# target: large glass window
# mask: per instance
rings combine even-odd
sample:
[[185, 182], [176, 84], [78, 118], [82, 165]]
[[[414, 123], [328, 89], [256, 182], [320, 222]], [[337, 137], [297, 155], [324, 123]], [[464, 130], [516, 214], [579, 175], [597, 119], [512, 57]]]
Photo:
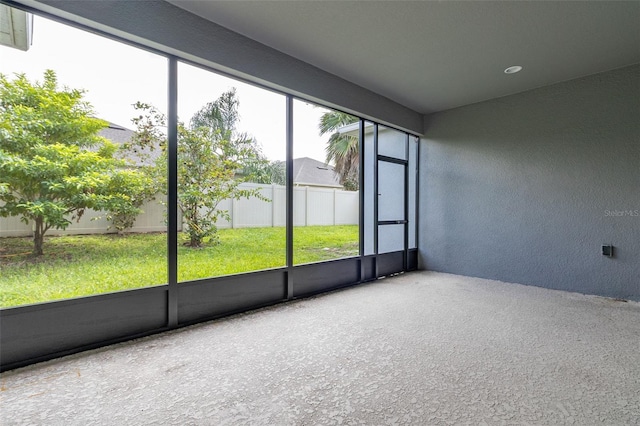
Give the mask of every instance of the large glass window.
[[24, 31], [14, 33], [13, 46], [0, 46], [0, 219], [0, 307], [6, 307], [90, 295], [167, 283], [165, 207], [162, 203], [166, 184], [164, 163], [155, 163], [161, 151], [151, 146], [140, 146], [139, 130], [144, 126], [134, 105], [138, 103], [153, 104], [159, 113], [166, 114], [167, 61], [164, 57], [36, 16], [32, 19], [24, 12], [12, 9], [12, 19], [24, 25]]
[[[16, 365], [92, 345], [182, 325], [413, 269], [416, 265], [418, 140], [406, 133], [222, 75], [186, 58], [168, 57], [1, 5], [0, 42], [0, 307], [3, 317], [2, 347], [9, 349], [1, 367]], [[91, 309], [93, 321], [85, 321], [86, 310]]]
[[183, 63], [179, 63], [178, 72], [178, 211], [179, 217], [178, 282], [286, 266], [285, 236], [286, 212], [285, 166], [286, 146], [286, 100], [284, 96]]
[[[164, 284], [168, 283], [167, 220], [167, 106], [168, 58], [36, 16], [17, 11], [11, 19], [24, 20], [26, 37], [0, 49], [0, 308]], [[286, 184], [287, 97], [180, 61], [177, 68], [178, 156], [177, 195], [178, 227], [178, 282], [182, 282], [286, 266], [287, 189]], [[360, 120], [354, 116], [299, 100], [293, 100], [293, 200], [293, 265], [403, 250], [416, 247], [417, 139], [399, 131]], [[359, 253], [359, 227], [363, 225], [364, 251]], [[360, 155], [364, 153], [364, 182], [360, 182]], [[360, 152], [360, 125], [365, 137]], [[358, 192], [364, 188], [363, 206]]]
[[293, 109], [294, 131], [293, 167], [294, 253], [294, 264], [308, 263], [359, 255], [359, 169], [358, 132], [359, 121], [356, 117], [337, 111], [295, 100]]

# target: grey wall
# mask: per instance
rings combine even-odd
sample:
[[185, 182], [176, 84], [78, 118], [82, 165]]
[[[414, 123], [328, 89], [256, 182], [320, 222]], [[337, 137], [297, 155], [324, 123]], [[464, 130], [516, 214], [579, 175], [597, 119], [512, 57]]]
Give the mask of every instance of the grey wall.
[[54, 0], [17, 0], [16, 3], [66, 19], [181, 58], [217, 69], [256, 83], [370, 119], [389, 124], [418, 134], [422, 133], [422, 115], [389, 99], [248, 38], [163, 1], [102, 0], [98, 1]]
[[[420, 229], [421, 267], [433, 270], [593, 294], [640, 300], [640, 64], [510, 96], [425, 116], [425, 137], [421, 142]], [[608, 258], [600, 254], [604, 242], [616, 246], [616, 257]]]

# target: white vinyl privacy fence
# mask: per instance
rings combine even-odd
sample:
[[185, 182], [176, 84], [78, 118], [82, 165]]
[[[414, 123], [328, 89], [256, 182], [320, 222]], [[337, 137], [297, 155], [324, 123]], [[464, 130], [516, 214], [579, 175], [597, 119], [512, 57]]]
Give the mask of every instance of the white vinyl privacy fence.
[[[358, 192], [315, 187], [294, 187], [294, 226], [333, 225], [357, 225], [359, 216], [359, 199]], [[286, 223], [286, 191], [285, 186], [244, 183], [239, 187], [249, 189], [258, 189], [266, 201], [253, 197], [248, 199], [226, 200], [220, 203], [219, 209], [229, 211], [230, 221], [221, 220], [216, 224], [220, 228], [271, 227], [283, 227]], [[65, 230], [50, 229], [47, 235], [93, 234], [110, 233], [116, 232], [105, 218], [105, 213], [87, 210], [79, 222], [74, 222]], [[161, 203], [162, 197], [142, 205], [144, 213], [140, 214], [130, 232], [166, 232], [165, 213], [165, 206]], [[0, 237], [19, 236], [32, 236], [31, 226], [21, 222], [19, 217], [2, 218], [0, 220]]]

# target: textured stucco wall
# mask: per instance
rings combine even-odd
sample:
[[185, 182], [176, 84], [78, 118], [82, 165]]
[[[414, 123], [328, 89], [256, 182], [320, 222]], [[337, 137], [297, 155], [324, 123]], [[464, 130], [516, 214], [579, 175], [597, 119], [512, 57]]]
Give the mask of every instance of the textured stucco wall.
[[[593, 294], [640, 300], [640, 64], [435, 114], [425, 117], [425, 138], [421, 141], [420, 248], [422, 267], [433, 270]], [[601, 256], [601, 244], [610, 243], [616, 247], [615, 258]]]

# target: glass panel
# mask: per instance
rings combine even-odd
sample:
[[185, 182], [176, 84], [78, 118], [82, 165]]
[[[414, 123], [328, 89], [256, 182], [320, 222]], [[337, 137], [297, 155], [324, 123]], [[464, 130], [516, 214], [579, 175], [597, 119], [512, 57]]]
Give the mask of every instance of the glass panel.
[[293, 113], [294, 127], [294, 230], [294, 265], [359, 255], [359, 195], [358, 118], [349, 115], [295, 100]]
[[378, 145], [378, 154], [394, 158], [406, 160], [406, 133], [383, 126], [379, 126]]
[[139, 137], [134, 104], [138, 102], [153, 104], [161, 115], [166, 112], [167, 64], [166, 58], [102, 37], [36, 16], [31, 23], [26, 14], [17, 11], [15, 18], [26, 24], [26, 31], [17, 34], [16, 47], [0, 46], [0, 127], [5, 132], [0, 142], [3, 159], [0, 165], [0, 255], [0, 306], [5, 307], [163, 284], [167, 282], [165, 207], [161, 204], [166, 184], [164, 163], [155, 164], [159, 151], [132, 149]]
[[178, 200], [180, 231], [178, 253], [178, 280], [183, 281], [286, 266], [285, 237], [286, 192], [285, 188], [286, 100], [284, 96], [179, 62], [178, 71], [178, 112], [179, 120], [178, 145]]
[[376, 232], [375, 215], [375, 208], [374, 204], [376, 195], [374, 168], [376, 161], [376, 156], [374, 142], [374, 125], [370, 122], [365, 122], [364, 160], [364, 178], [365, 182], [363, 183], [364, 197], [364, 255], [370, 255], [375, 254], [374, 239], [374, 233]]
[[405, 220], [404, 204], [405, 200], [404, 181], [405, 166], [400, 164], [378, 161], [378, 221], [399, 220]]
[[416, 236], [417, 217], [416, 194], [417, 182], [418, 160], [417, 156], [418, 152], [418, 148], [419, 138], [410, 136], [409, 143], [409, 156], [408, 167], [409, 171], [408, 188], [408, 237], [408, 248], [412, 249], [417, 247]]
[[404, 250], [404, 225], [380, 225], [378, 228], [378, 245], [380, 254], [385, 253]]

